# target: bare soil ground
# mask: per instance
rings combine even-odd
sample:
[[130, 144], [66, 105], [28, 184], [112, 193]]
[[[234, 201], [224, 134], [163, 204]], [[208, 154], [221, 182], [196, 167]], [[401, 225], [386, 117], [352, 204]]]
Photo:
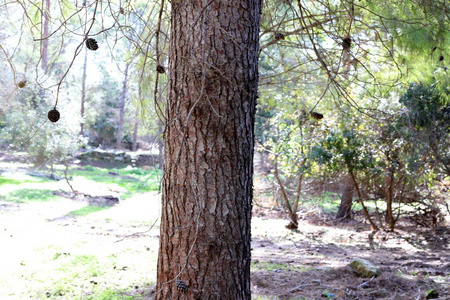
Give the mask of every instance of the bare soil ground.
[[[368, 236], [371, 232], [368, 227], [360, 221], [352, 221], [345, 224], [336, 222], [328, 215], [322, 214], [318, 211], [312, 211], [303, 218], [297, 231], [281, 230], [282, 226], [288, 224], [288, 220], [254, 218], [253, 250], [252, 257], [255, 266], [274, 266], [259, 269], [252, 272], [253, 293], [264, 295], [276, 295], [280, 299], [321, 299], [325, 298], [342, 299], [425, 299], [424, 292], [434, 289], [439, 292], [437, 299], [450, 299], [450, 229], [446, 227], [438, 227], [431, 230], [403, 227], [392, 233], [380, 232], [376, 234], [373, 243], [369, 243]], [[366, 258], [382, 269], [382, 274], [376, 278], [359, 278], [348, 265], [353, 258]], [[258, 230], [259, 225], [265, 222], [272, 223], [273, 232], [264, 233]], [[258, 209], [254, 215], [262, 214], [271, 217], [271, 212]]]

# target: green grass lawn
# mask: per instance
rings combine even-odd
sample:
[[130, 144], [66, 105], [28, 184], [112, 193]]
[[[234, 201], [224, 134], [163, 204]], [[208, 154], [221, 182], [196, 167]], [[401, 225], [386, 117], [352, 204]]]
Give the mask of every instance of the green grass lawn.
[[[118, 196], [122, 199], [127, 199], [138, 193], [142, 193], [156, 191], [159, 189], [162, 172], [156, 169], [146, 170], [139, 168], [106, 169], [87, 166], [83, 168], [70, 168], [67, 172], [69, 179], [69, 183], [74, 183], [76, 189], [76, 183], [77, 179], [82, 179], [84, 184], [80, 184], [80, 190], [89, 185], [112, 185], [121, 188]], [[50, 201], [59, 198], [54, 195], [52, 187], [55, 187], [55, 181], [47, 178], [39, 177], [20, 173], [6, 172], [2, 175], [0, 172], [0, 186], [4, 192], [0, 196], [0, 200], [14, 202], [45, 201]], [[56, 175], [64, 178], [63, 166], [55, 166]], [[58, 186], [61, 189], [68, 189], [69, 187], [63, 179]], [[10, 164], [10, 169], [15, 165]]]

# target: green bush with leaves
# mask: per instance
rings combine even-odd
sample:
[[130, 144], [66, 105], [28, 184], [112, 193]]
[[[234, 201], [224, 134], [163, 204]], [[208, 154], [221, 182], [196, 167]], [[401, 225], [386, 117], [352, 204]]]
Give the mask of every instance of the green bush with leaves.
[[267, 131], [264, 132], [267, 136], [264, 144], [265, 150], [271, 154], [271, 161], [274, 167], [274, 178], [280, 190], [281, 199], [286, 207], [290, 218], [290, 223], [287, 228], [296, 228], [298, 224], [297, 210], [301, 198], [303, 181], [314, 173], [309, 157], [311, 149], [320, 138], [324, 130], [319, 121], [309, 117], [303, 109], [290, 115], [283, 112], [276, 113], [268, 122]]
[[47, 118], [47, 113], [51, 104], [44, 98], [44, 94], [28, 94], [25, 93], [17, 96], [21, 99], [15, 105], [16, 110], [12, 111], [8, 114], [2, 115], [1, 119], [2, 123], [8, 124], [0, 132], [0, 138], [4, 143], [12, 146], [16, 149], [22, 150], [27, 152], [29, 156], [30, 162], [39, 167], [59, 163], [73, 156], [76, 151], [87, 142], [85, 139], [79, 136], [79, 127], [78, 119], [74, 119], [61, 109], [61, 118], [58, 122], [52, 123]]
[[[409, 91], [401, 98], [400, 103], [408, 103], [419, 110], [428, 109], [428, 113], [421, 111], [408, 114], [408, 110], [401, 114], [394, 114], [390, 116], [379, 116], [373, 119], [368, 118], [364, 121], [365, 127], [354, 124], [351, 129], [346, 123], [330, 131], [317, 145], [313, 146], [310, 152], [310, 159], [336, 176], [348, 175], [351, 180], [366, 217], [375, 230], [380, 226], [393, 230], [396, 222], [401, 214], [400, 207], [406, 200], [414, 198], [419, 200], [420, 195], [430, 195], [429, 190], [436, 177], [436, 173], [429, 156], [426, 152], [430, 149], [423, 135], [420, 139], [419, 133], [429, 127], [431, 122], [436, 123], [432, 118], [431, 111], [440, 111], [440, 108], [433, 99], [427, 98], [419, 103], [414, 104], [425, 97], [422, 89], [420, 94]], [[372, 200], [376, 201], [383, 198], [386, 208], [384, 219], [379, 215], [380, 211], [376, 211], [378, 226], [366, 209], [363, 201]], [[428, 138], [433, 133], [427, 132]]]
[[439, 173], [450, 176], [450, 106], [445, 100], [450, 94], [449, 90], [440, 91], [436, 85], [412, 84], [402, 96], [399, 101], [404, 106], [404, 110], [395, 125], [402, 133], [410, 144], [410, 152], [414, 155], [410, 161], [410, 165], [415, 172], [417, 168], [417, 162], [421, 160]]

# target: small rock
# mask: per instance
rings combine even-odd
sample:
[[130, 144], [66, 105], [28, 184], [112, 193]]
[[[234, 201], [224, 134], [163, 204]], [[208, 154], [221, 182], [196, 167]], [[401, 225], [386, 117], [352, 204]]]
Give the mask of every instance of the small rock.
[[88, 197], [87, 199], [90, 205], [95, 206], [101, 206], [99, 207], [108, 206], [113, 206], [119, 203], [120, 201], [121, 200], [117, 197], [113, 196], [90, 196], [92, 197]]
[[349, 266], [361, 277], [365, 278], [376, 277], [381, 274], [381, 270], [377, 267], [371, 262], [367, 260], [358, 258], [354, 258], [350, 263]]

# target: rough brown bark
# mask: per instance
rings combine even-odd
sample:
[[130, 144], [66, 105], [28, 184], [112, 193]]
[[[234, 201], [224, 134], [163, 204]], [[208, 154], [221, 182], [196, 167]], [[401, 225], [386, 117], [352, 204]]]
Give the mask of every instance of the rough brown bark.
[[[184, 1], [172, 1], [171, 38], [168, 97], [166, 111], [166, 126], [164, 136], [164, 167], [161, 228], [156, 299], [250, 299], [250, 227], [252, 192], [254, 132], [254, 119], [258, 77], [257, 64], [260, 0]], [[176, 289], [176, 280], [183, 280], [189, 288], [186, 296]]]
[[354, 186], [351, 178], [347, 178], [344, 183], [344, 186], [342, 192], [341, 200], [337, 215], [336, 214], [336, 219], [342, 220], [343, 219], [349, 219], [350, 217], [351, 210], [353, 203]]

